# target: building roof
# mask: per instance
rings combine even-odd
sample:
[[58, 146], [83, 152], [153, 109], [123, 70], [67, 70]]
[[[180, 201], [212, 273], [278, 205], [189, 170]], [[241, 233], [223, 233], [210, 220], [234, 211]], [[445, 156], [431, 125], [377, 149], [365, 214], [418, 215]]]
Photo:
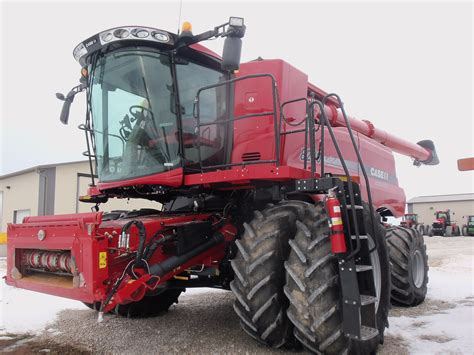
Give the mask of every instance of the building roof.
[[3, 175], [0, 176], [0, 180], [28, 173], [37, 171], [41, 169], [45, 169], [59, 166], [73, 164], [77, 164], [81, 163], [88, 162], [88, 160], [79, 160], [81, 161], [65, 162], [61, 163], [49, 164], [39, 165], [25, 169], [10, 173]]
[[443, 195], [423, 196], [415, 197], [407, 201], [408, 204], [423, 203], [436, 202], [459, 201], [474, 201], [474, 193], [466, 193], [462, 194], [453, 194]]

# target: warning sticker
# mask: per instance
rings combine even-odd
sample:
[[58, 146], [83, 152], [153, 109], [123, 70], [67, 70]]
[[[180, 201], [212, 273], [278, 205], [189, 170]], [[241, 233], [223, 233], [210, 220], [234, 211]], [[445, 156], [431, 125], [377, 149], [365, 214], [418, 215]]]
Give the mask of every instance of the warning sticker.
[[105, 252], [99, 252], [99, 268], [102, 269], [107, 267], [107, 252], [103, 251]]

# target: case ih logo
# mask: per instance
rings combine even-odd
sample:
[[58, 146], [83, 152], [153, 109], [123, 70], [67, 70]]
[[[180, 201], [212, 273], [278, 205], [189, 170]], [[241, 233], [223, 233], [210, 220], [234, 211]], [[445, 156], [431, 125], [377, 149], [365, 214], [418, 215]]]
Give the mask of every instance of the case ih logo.
[[91, 46], [97, 42], [97, 40], [95, 39], [93, 39], [91, 40], [86, 43], [85, 42], [85, 47], [87, 48]]
[[389, 179], [389, 174], [386, 172], [385, 171], [374, 168], [370, 168], [370, 174], [375, 177], [380, 179], [388, 181]]
[[[397, 183], [396, 178], [390, 176], [388, 172], [378, 169], [373, 167], [365, 166], [366, 171], [373, 177], [389, 182]], [[337, 157], [326, 156], [324, 159], [325, 164], [329, 166], [337, 167], [342, 169], [342, 165], [340, 161]], [[346, 160], [346, 164], [349, 170], [353, 172], [357, 172], [361, 173], [360, 171], [360, 167], [358, 163], [354, 161]], [[300, 154], [300, 160], [304, 162], [305, 156], [305, 149], [303, 148]], [[309, 151], [306, 157], [307, 162], [310, 162], [310, 156]], [[320, 163], [321, 161], [320, 156], [315, 162]]]

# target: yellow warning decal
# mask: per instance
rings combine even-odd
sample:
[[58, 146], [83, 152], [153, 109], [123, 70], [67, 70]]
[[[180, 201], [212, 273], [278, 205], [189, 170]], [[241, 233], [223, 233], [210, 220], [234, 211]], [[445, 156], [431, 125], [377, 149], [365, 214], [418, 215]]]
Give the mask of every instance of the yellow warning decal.
[[102, 269], [107, 267], [107, 252], [103, 251], [105, 252], [99, 252], [99, 268]]
[[332, 225], [342, 225], [342, 219], [340, 218], [331, 218]]

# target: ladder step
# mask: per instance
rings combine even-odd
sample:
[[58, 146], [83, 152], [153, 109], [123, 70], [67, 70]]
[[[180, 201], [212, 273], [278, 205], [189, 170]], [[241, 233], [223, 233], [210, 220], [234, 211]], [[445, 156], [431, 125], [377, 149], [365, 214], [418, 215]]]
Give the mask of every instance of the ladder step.
[[378, 329], [370, 327], [364, 326], [362, 324], [361, 329], [361, 340], [364, 341], [369, 340], [377, 336], [379, 333]]
[[361, 306], [370, 305], [368, 304], [376, 303], [377, 301], [377, 297], [372, 296], [368, 295], [360, 295], [361, 301]]
[[[354, 206], [356, 210], [363, 210], [363, 206], [359, 205], [356, 205]], [[348, 208], [346, 209], [352, 209], [352, 207], [349, 203], [346, 207]]]
[[356, 265], [356, 272], [363, 272], [372, 270], [372, 266], [370, 265]]
[[[359, 235], [359, 239], [363, 240], [364, 239], [366, 240], [367, 238], [368, 240], [367, 235]], [[355, 235], [351, 235], [351, 239], [356, 240], [356, 236]]]

